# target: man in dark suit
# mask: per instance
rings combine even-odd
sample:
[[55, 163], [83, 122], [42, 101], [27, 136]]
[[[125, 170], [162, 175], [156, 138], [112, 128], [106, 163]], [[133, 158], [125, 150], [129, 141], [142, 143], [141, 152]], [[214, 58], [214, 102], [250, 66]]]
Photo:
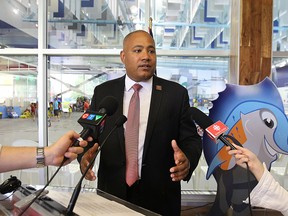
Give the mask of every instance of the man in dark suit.
[[[202, 151], [201, 139], [197, 133], [196, 128], [189, 114], [189, 99], [187, 89], [177, 83], [160, 78], [154, 75], [156, 68], [156, 53], [154, 40], [147, 32], [140, 30], [131, 33], [126, 36], [123, 42], [123, 49], [120, 54], [121, 59], [125, 66], [126, 70], [126, 75], [120, 78], [108, 81], [96, 87], [94, 93], [90, 107], [93, 110], [99, 110], [99, 104], [101, 100], [107, 96], [113, 96], [118, 100], [119, 104], [118, 110], [114, 114], [106, 119], [104, 130], [99, 139], [100, 144], [112, 128], [119, 116], [123, 115], [127, 116], [129, 103], [131, 97], [133, 93], [132, 87], [135, 83], [139, 83], [142, 87], [139, 92], [140, 98], [140, 107], [141, 111], [139, 129], [139, 144], [138, 149], [139, 175], [138, 179], [132, 186], [128, 186], [125, 179], [126, 166], [125, 143], [125, 134], [126, 124], [115, 131], [107, 141], [101, 151], [101, 155], [98, 173], [98, 188], [108, 193], [162, 215], [171, 215], [175, 216], [180, 215], [181, 205], [181, 189], [180, 180], [188, 181], [197, 165]], [[84, 171], [93, 153], [98, 147], [94, 146], [82, 157], [81, 164], [81, 170]], [[95, 180], [97, 175], [91, 170], [86, 174], [86, 179]]]

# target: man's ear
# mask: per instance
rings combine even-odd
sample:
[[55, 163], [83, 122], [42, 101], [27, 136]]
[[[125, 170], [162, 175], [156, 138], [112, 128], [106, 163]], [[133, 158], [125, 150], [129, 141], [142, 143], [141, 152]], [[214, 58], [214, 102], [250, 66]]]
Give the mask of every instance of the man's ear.
[[123, 50], [120, 52], [120, 58], [123, 64], [124, 64], [125, 58], [125, 54]]

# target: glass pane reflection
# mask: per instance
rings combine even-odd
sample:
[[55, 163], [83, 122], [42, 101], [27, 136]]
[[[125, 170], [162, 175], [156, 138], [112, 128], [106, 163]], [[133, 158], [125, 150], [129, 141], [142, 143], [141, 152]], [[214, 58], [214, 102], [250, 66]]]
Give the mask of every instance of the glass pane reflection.
[[[93, 94], [93, 90], [95, 86], [100, 84], [105, 81], [125, 75], [125, 70], [118, 56], [111, 57], [79, 56], [70, 57], [58, 56], [52, 56], [49, 61], [49, 71], [50, 101], [53, 97], [58, 96], [68, 101], [74, 101], [74, 104], [78, 97], [84, 97], [91, 98]], [[218, 96], [218, 92], [223, 90], [228, 79], [229, 59], [228, 57], [182, 57], [176, 56], [172, 57], [162, 56], [157, 57], [157, 76], [180, 83], [188, 89], [191, 105], [196, 106], [207, 112], [210, 105], [210, 101], [214, 99]]]
[[[47, 33], [48, 44], [48, 48], [64, 49], [83, 48], [101, 48], [105, 49], [116, 48], [120, 48], [123, 37], [130, 32], [137, 29], [141, 29], [148, 30], [145, 23], [147, 16], [153, 18], [153, 33], [158, 49], [178, 49], [183, 50], [196, 49], [213, 49], [226, 50], [230, 48], [231, 1], [227, 0], [219, 1], [195, 0], [180, 0], [173, 3], [162, 0], [150, 0], [150, 2], [142, 0], [134, 1], [126, 0], [116, 1], [112, 0], [108, 1], [83, 1], [69, 0], [65, 1], [55, 0], [47, 1], [48, 15]], [[1, 2], [0, 15], [0, 31], [1, 35], [0, 42], [0, 48], [38, 48], [38, 6], [37, 1], [30, 1], [10, 0]], [[288, 2], [280, 0], [273, 0], [273, 51], [287, 51], [288, 47], [287, 38], [287, 12]], [[150, 4], [150, 15], [145, 12], [146, 4]]]
[[49, 13], [48, 22], [48, 30], [49, 28], [48, 40], [49, 48], [65, 49], [70, 48], [117, 48], [121, 47], [123, 37], [130, 32], [136, 29], [144, 29], [144, 14], [143, 10], [144, 4], [135, 5], [135, 3], [130, 1], [54, 1], [51, 2], [48, 8]]

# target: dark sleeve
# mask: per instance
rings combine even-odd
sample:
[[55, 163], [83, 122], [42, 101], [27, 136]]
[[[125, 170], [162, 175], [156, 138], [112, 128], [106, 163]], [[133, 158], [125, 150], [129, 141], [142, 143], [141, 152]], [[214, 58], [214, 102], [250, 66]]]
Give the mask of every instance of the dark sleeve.
[[197, 166], [199, 162], [202, 152], [202, 139], [199, 135], [195, 124], [190, 113], [190, 109], [188, 91], [187, 94], [185, 92], [184, 98], [181, 121], [180, 124], [180, 132], [179, 141], [181, 150], [183, 151], [190, 162], [190, 168], [189, 173], [184, 180], [185, 181], [189, 181], [191, 177], [193, 172]]

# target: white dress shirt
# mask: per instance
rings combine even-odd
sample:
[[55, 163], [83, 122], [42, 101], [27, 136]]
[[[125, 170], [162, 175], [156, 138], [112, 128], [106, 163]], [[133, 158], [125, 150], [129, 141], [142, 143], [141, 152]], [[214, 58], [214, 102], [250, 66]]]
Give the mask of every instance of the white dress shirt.
[[[143, 82], [137, 82], [137, 83], [141, 85], [142, 87], [139, 92], [140, 104], [140, 121], [139, 136], [138, 155], [139, 176], [141, 179], [141, 174], [142, 160], [144, 144], [147, 125], [151, 99], [152, 89], [152, 84], [153, 78], [152, 78], [147, 81]], [[123, 102], [123, 115], [127, 116], [128, 113], [129, 103], [134, 91], [132, 87], [136, 82], [131, 80], [126, 74], [125, 82], [125, 86]], [[126, 128], [126, 124], [124, 124], [124, 128]]]

